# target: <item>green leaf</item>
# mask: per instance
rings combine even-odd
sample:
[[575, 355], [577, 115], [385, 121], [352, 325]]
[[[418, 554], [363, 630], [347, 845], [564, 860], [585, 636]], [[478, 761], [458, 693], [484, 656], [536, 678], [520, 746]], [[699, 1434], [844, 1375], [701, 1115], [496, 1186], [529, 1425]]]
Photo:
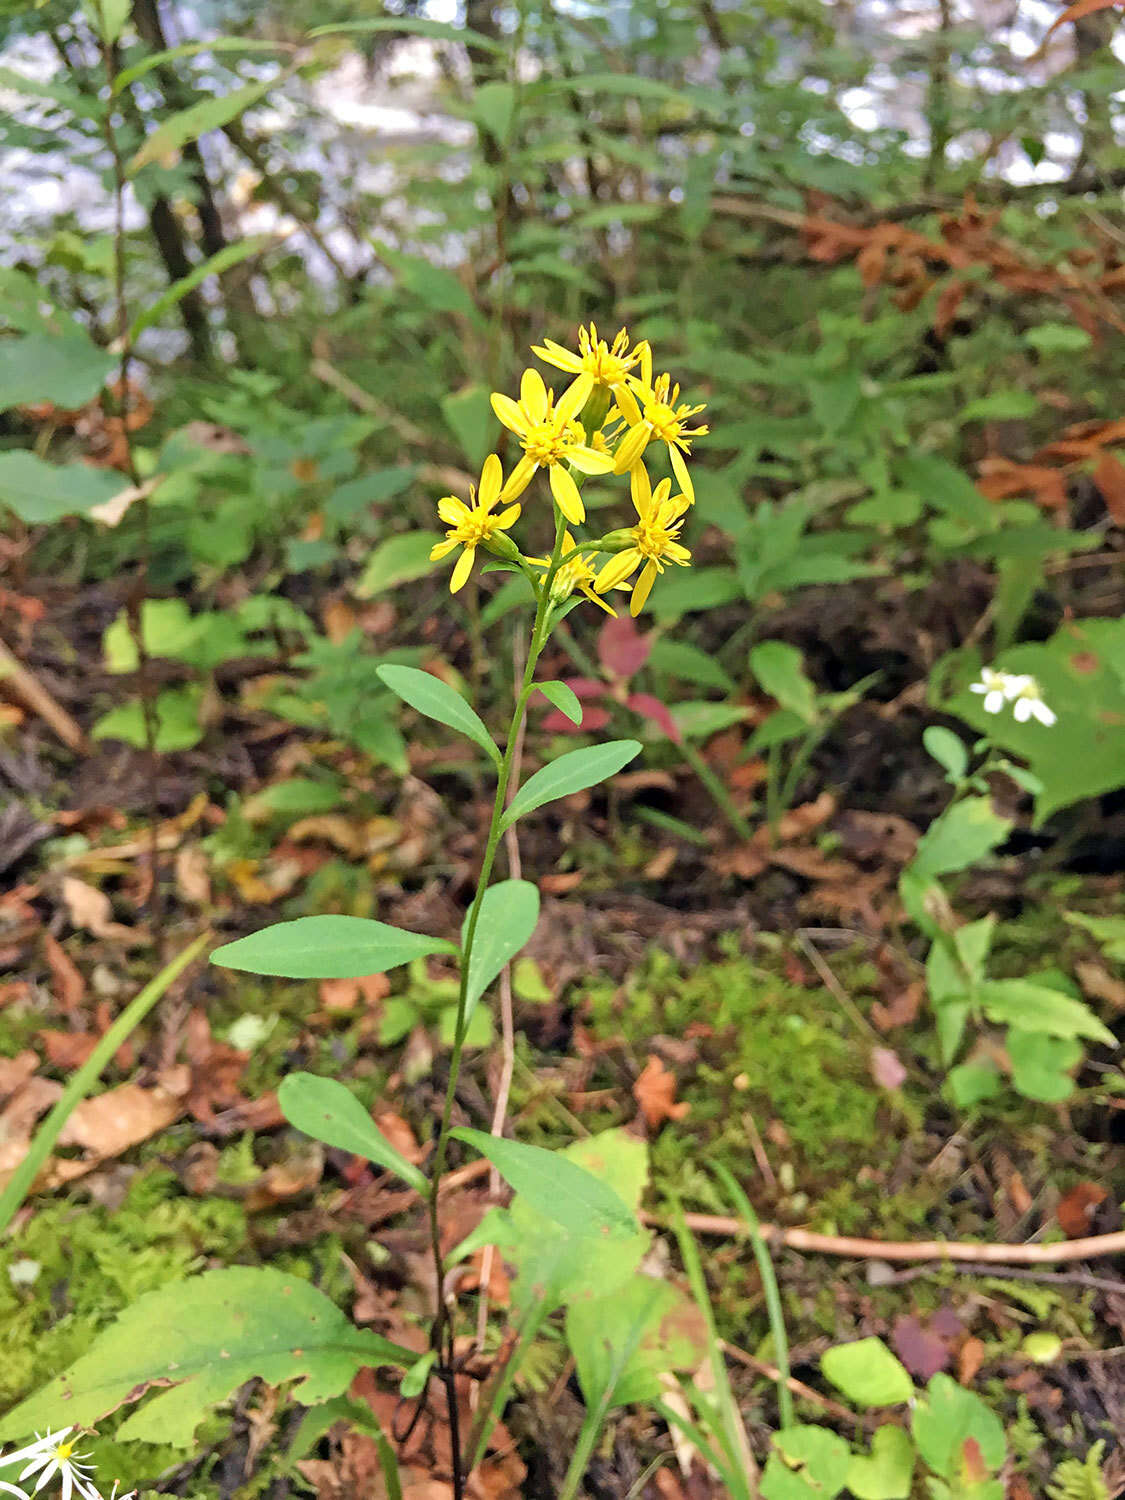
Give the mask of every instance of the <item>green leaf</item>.
[[[540, 899], [538, 888], [529, 881], [510, 879], [491, 886], [487, 889], [481, 903], [469, 965], [466, 998], [466, 1014], [470, 1015], [484, 993], [504, 968], [532, 937], [539, 918]], [[461, 936], [464, 945], [468, 920], [467, 915]]]
[[732, 678], [711, 654], [690, 643], [662, 636], [652, 644], [647, 665], [653, 670], [667, 674], [682, 681], [715, 688], [723, 692], [733, 692], [736, 686]]
[[243, 86], [223, 96], [208, 96], [165, 119], [147, 138], [128, 164], [128, 175], [134, 175], [144, 167], [182, 149], [186, 144], [211, 131], [221, 128], [260, 100], [280, 82], [278, 75]]
[[377, 674], [389, 689], [416, 711], [463, 734], [482, 748], [498, 768], [501, 761], [500, 753], [486, 727], [477, 714], [459, 693], [433, 674], [406, 666], [388, 665], [377, 668]]
[[923, 743], [926, 750], [946, 771], [950, 780], [954, 783], [958, 783], [964, 778], [969, 762], [968, 752], [962, 739], [952, 731], [942, 726], [931, 725], [923, 732]]
[[912, 1400], [914, 1393], [913, 1383], [905, 1368], [880, 1339], [871, 1337], [836, 1346], [828, 1350], [820, 1360], [823, 1374], [850, 1400], [862, 1406], [888, 1406]]
[[217, 948], [209, 960], [219, 966], [262, 975], [302, 979], [358, 978], [386, 971], [431, 953], [457, 953], [456, 947], [449, 942], [423, 934], [411, 932], [376, 921], [346, 915], [324, 914], [276, 924]]
[[345, 1085], [335, 1080], [300, 1071], [284, 1077], [278, 1091], [278, 1104], [289, 1123], [314, 1139], [361, 1157], [400, 1177], [424, 1197], [430, 1189], [425, 1175], [393, 1146], [377, 1127], [364, 1107]]
[[416, 467], [411, 465], [398, 465], [365, 473], [340, 485], [323, 505], [325, 517], [343, 525], [351, 524], [371, 508], [402, 493], [414, 479], [417, 473]]
[[441, 538], [437, 532], [419, 530], [388, 538], [374, 549], [354, 589], [358, 598], [371, 598], [382, 592], [416, 580], [429, 574], [434, 566], [430, 559], [430, 550]]
[[926, 1398], [918, 1402], [913, 1415], [913, 1436], [920, 1454], [934, 1472], [949, 1480], [955, 1478], [959, 1471], [966, 1439], [973, 1439], [978, 1443], [982, 1459], [991, 1471], [998, 1470], [1006, 1457], [1006, 1445], [1003, 1426], [999, 1418], [980, 1397], [961, 1386], [949, 1376], [939, 1372], [929, 1382]]
[[675, 703], [670, 710], [670, 716], [684, 739], [707, 739], [734, 724], [744, 722], [747, 716], [747, 709], [741, 705], [700, 701]]
[[187, 43], [153, 53], [119, 72], [114, 80], [113, 93], [118, 94], [132, 83], [154, 69], [184, 57], [193, 56], [203, 52], [210, 53], [243, 52], [265, 52], [276, 53], [284, 49], [280, 44], [270, 41], [225, 36]]
[[1070, 1097], [1076, 1087], [1070, 1072], [1082, 1059], [1083, 1049], [1079, 1041], [1051, 1036], [1045, 1033], [1027, 1031], [1012, 1025], [1008, 1031], [1005, 1048], [1012, 1069], [1012, 1085], [1023, 1097], [1045, 1103], [1059, 1103]]
[[565, 682], [554, 680], [535, 684], [536, 686], [554, 707], [561, 712], [577, 726], [581, 725], [583, 714], [582, 705], [576, 694]]
[[236, 1267], [210, 1271], [145, 1294], [130, 1306], [65, 1373], [7, 1413], [0, 1424], [0, 1441], [23, 1438], [34, 1429], [68, 1425], [93, 1426], [125, 1402], [135, 1401], [154, 1386], [169, 1386], [125, 1422], [117, 1438], [190, 1448], [197, 1426], [212, 1408], [254, 1377], [276, 1386], [297, 1379], [298, 1401], [310, 1406], [342, 1393], [362, 1367], [385, 1365], [409, 1366], [417, 1355], [353, 1324], [349, 1317], [305, 1279], [264, 1268]]
[[94, 468], [81, 463], [58, 466], [48, 463], [25, 449], [0, 453], [0, 506], [7, 505], [27, 525], [44, 525], [70, 515], [90, 515], [94, 510], [110, 501], [127, 487], [127, 481], [115, 471]]
[[662, 619], [678, 617], [687, 612], [714, 609], [737, 600], [742, 595], [738, 577], [733, 568], [722, 566], [678, 570], [671, 576], [665, 575], [654, 590], [648, 605], [650, 612]]
[[765, 641], [755, 646], [750, 652], [749, 661], [750, 667], [761, 686], [783, 708], [797, 715], [809, 725], [817, 719], [816, 689], [803, 670], [803, 655], [798, 648], [780, 641]]
[[297, 777], [274, 783], [243, 801], [241, 805], [242, 816], [252, 823], [276, 815], [297, 818], [328, 812], [339, 806], [343, 799], [343, 794], [336, 782]]
[[1040, 1033], [1062, 1038], [1087, 1038], [1111, 1046], [1116, 1046], [1115, 1037], [1083, 1003], [1064, 994], [1060, 991], [1026, 979], [1002, 979], [987, 981], [979, 986], [978, 997], [989, 1019], [1010, 1025], [1027, 1032]]
[[853, 1455], [847, 1473], [846, 1487], [857, 1500], [908, 1500], [911, 1491], [915, 1461], [915, 1450], [908, 1434], [901, 1428], [891, 1425], [878, 1427], [872, 1438], [870, 1456]]
[[919, 842], [910, 870], [918, 877], [928, 879], [968, 868], [1005, 840], [1012, 826], [1011, 820], [996, 814], [988, 797], [969, 797], [954, 803], [933, 823]]
[[[56, 334], [39, 329], [2, 341], [3, 363], [0, 367], [0, 410], [23, 404], [48, 400], [60, 407], [78, 408], [95, 399], [117, 362], [115, 357], [98, 348], [83, 331], [73, 324]], [[113, 476], [115, 491], [124, 488], [124, 482], [119, 475]]]
[[[155, 726], [153, 749], [162, 754], [194, 748], [202, 739], [205, 733], [200, 720], [202, 688], [194, 684], [178, 689], [167, 689], [159, 693], [153, 703]], [[95, 740], [116, 739], [140, 749], [148, 748], [148, 737], [143, 706], [139, 700], [133, 700], [111, 710], [100, 718], [91, 729], [91, 735]]]
[[761, 1500], [832, 1500], [844, 1486], [851, 1458], [848, 1444], [829, 1430], [809, 1425], [800, 1425], [778, 1431], [772, 1439], [776, 1451], [771, 1454], [760, 1485]]
[[380, 18], [320, 26], [312, 29], [307, 34], [310, 39], [328, 35], [384, 32], [419, 35], [434, 40], [460, 44], [504, 56], [508, 56], [508, 46], [474, 29], [412, 16], [402, 16], [391, 18]]
[[1069, 353], [1074, 354], [1082, 353], [1089, 349], [1092, 342], [1091, 335], [1083, 329], [1073, 325], [1054, 322], [1048, 322], [1026, 331], [1023, 335], [1024, 341], [1041, 354]]
[[111, 46], [118, 41], [131, 13], [131, 0], [83, 0], [83, 9], [89, 18], [101, 40]]
[[1018, 420], [1034, 416], [1038, 409], [1038, 402], [1029, 392], [1017, 390], [995, 392], [966, 404], [959, 414], [959, 421], [963, 424], [971, 421]]
[[501, 828], [506, 830], [521, 817], [550, 802], [597, 784], [615, 775], [641, 751], [639, 741], [626, 739], [565, 753], [533, 775], [517, 793], [503, 816]]
[[479, 127], [488, 132], [499, 145], [503, 146], [508, 140], [515, 109], [517, 97], [515, 86], [507, 81], [494, 81], [479, 85], [474, 94], [471, 107], [473, 117]]
[[135, 320], [130, 330], [130, 339], [135, 340], [143, 331], [157, 322], [211, 275], [218, 276], [231, 267], [263, 251], [276, 240], [271, 235], [259, 235], [226, 246], [199, 264], [187, 275], [176, 281]]
[[497, 1137], [466, 1127], [457, 1127], [450, 1133], [473, 1147], [490, 1160], [511, 1187], [539, 1212], [572, 1233], [587, 1236], [634, 1236], [637, 1231], [636, 1218], [615, 1190], [561, 1153]]
[[441, 410], [446, 421], [474, 470], [479, 471], [493, 446], [497, 425], [491, 407], [489, 389], [483, 384], [472, 384], [454, 393], [444, 396], [441, 401]]
[[577, 1299], [569, 1305], [566, 1321], [566, 1340], [574, 1357], [578, 1378], [587, 1409], [656, 1401], [662, 1394], [661, 1377], [672, 1371], [697, 1368], [707, 1349], [700, 1339], [698, 1319], [686, 1296], [668, 1283], [640, 1273], [622, 1285], [597, 1297]]
[[1125, 963], [1125, 917], [1095, 917], [1068, 911], [1065, 915], [1067, 921], [1088, 931], [1099, 945], [1107, 957], [1119, 963]]

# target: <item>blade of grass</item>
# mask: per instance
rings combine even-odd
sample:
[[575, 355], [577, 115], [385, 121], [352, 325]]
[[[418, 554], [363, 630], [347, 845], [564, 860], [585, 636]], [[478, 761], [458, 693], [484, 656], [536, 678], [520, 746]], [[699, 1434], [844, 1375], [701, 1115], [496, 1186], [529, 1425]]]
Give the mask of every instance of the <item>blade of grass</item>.
[[0, 1196], [0, 1234], [5, 1230], [29, 1193], [37, 1175], [47, 1160], [69, 1116], [90, 1091], [113, 1055], [179, 976], [201, 952], [212, 935], [206, 932], [174, 958], [125, 1008], [100, 1039], [87, 1060], [73, 1076], [56, 1104], [37, 1131], [26, 1155], [17, 1167]]
[[714, 1163], [712, 1167], [729, 1194], [736, 1214], [744, 1220], [762, 1280], [777, 1369], [777, 1391], [780, 1425], [783, 1430], [794, 1424], [792, 1393], [789, 1387], [790, 1369], [788, 1341], [779, 1289], [770, 1253], [760, 1230], [760, 1222], [746, 1195], [724, 1163]]

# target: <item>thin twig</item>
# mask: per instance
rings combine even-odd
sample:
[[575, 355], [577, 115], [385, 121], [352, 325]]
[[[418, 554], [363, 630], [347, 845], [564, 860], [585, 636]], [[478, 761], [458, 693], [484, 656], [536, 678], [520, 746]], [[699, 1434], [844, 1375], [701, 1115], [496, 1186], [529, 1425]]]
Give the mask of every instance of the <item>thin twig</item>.
[[[854, 1426], [857, 1419], [856, 1413], [826, 1397], [791, 1375], [786, 1380], [787, 1388], [795, 1395], [811, 1402], [850, 1426]], [[780, 1377], [778, 1369], [773, 1365], [723, 1340], [722, 1349], [729, 1357], [776, 1383]]]
[[28, 668], [21, 663], [4, 642], [0, 640], [0, 681], [10, 687], [29, 709], [45, 722], [68, 748], [77, 753], [87, 753], [89, 748], [86, 736], [76, 721], [52, 696]]

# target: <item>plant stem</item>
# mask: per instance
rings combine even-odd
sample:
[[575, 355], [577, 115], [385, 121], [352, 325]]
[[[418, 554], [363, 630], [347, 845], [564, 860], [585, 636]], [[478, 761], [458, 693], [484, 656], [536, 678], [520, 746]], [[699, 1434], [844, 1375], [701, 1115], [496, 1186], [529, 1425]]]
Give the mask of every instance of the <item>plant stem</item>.
[[695, 746], [685, 740], [678, 746], [681, 756], [693, 770], [716, 804], [726, 817], [735, 833], [744, 841], [749, 841], [754, 834], [747, 820], [735, 805], [726, 786]]

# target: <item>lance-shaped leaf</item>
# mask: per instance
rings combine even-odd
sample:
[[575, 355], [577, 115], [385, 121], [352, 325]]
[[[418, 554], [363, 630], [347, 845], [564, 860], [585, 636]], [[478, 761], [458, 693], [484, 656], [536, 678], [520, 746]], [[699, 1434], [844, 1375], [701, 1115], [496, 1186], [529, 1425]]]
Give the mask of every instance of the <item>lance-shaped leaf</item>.
[[585, 1235], [633, 1236], [638, 1231], [635, 1215], [612, 1187], [561, 1153], [497, 1137], [461, 1126], [450, 1133], [473, 1146], [491, 1161], [510, 1186], [538, 1211], [573, 1233]]
[[502, 829], [508, 828], [519, 818], [545, 804], [597, 784], [617, 773], [640, 752], [641, 746], [637, 740], [614, 741], [564, 754], [534, 774], [514, 797], [502, 820]]
[[583, 713], [581, 702], [572, 688], [565, 682], [558, 680], [536, 683], [537, 688], [557, 710], [561, 712], [577, 726], [581, 726]]
[[318, 1141], [362, 1157], [398, 1176], [422, 1195], [428, 1193], [428, 1183], [424, 1174], [401, 1154], [380, 1131], [363, 1106], [345, 1085], [335, 1080], [301, 1072], [285, 1076], [278, 1090], [278, 1104], [289, 1123]]
[[[469, 963], [466, 1015], [470, 1015], [481, 997], [502, 970], [530, 939], [538, 922], [540, 902], [538, 888], [531, 882], [513, 879], [499, 882], [488, 889], [482, 900]], [[467, 916], [461, 936], [464, 945], [468, 920]]]
[[400, 665], [387, 665], [377, 668], [377, 674], [389, 689], [416, 711], [449, 727], [471, 739], [486, 752], [495, 765], [500, 765], [500, 753], [482, 720], [459, 693], [431, 673]]
[[91, 1426], [125, 1402], [137, 1400], [154, 1386], [167, 1387], [120, 1428], [117, 1437], [189, 1448], [197, 1426], [211, 1408], [253, 1377], [274, 1385], [298, 1379], [297, 1399], [309, 1407], [345, 1392], [360, 1367], [381, 1365], [410, 1366], [418, 1356], [369, 1331], [357, 1328], [337, 1306], [305, 1279], [265, 1268], [235, 1267], [215, 1270], [150, 1292], [129, 1306], [70, 1369], [10, 1411], [0, 1420], [0, 1441], [25, 1438], [32, 1430], [74, 1425]]
[[131, 176], [147, 165], [182, 149], [186, 144], [213, 130], [220, 129], [261, 99], [284, 79], [284, 75], [278, 75], [236, 89], [223, 96], [207, 96], [164, 120], [147, 138], [128, 164], [128, 171]]
[[455, 954], [458, 950], [452, 943], [424, 934], [405, 931], [377, 921], [344, 915], [327, 914], [300, 918], [268, 927], [219, 948], [209, 958], [213, 964], [255, 974], [301, 979], [358, 978], [382, 972], [435, 952]]

